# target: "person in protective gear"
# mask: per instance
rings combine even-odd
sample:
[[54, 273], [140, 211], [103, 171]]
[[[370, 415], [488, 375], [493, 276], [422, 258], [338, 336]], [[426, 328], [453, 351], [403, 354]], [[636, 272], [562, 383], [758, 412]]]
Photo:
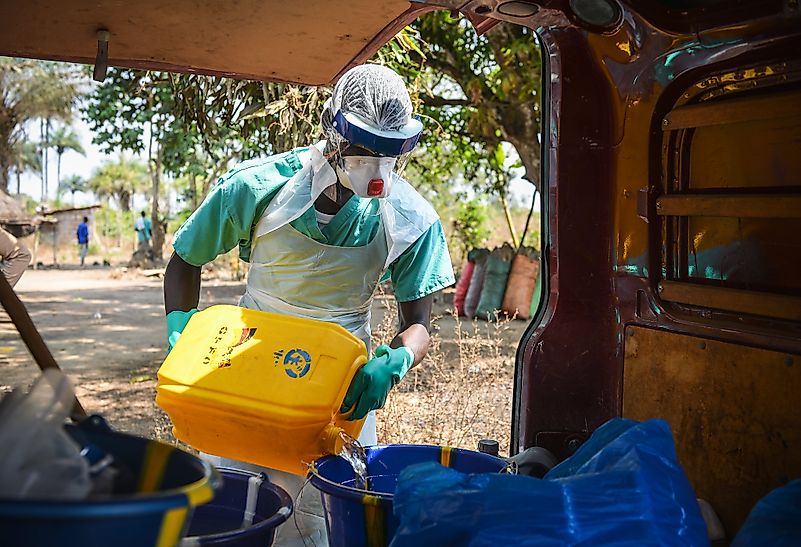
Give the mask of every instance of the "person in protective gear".
[[[363, 445], [376, 444], [375, 411], [383, 406], [391, 389], [427, 354], [429, 340], [429, 325], [433, 294], [455, 282], [441, 223], [433, 207], [397, 173], [422, 132], [422, 124], [412, 116], [412, 104], [402, 79], [393, 70], [377, 65], [362, 65], [347, 71], [337, 83], [320, 117], [325, 140], [308, 147], [241, 163], [224, 175], [199, 207], [175, 234], [174, 251], [165, 272], [164, 290], [170, 348], [198, 308], [201, 266], [238, 245], [240, 257], [251, 264], [242, 307], [338, 323], [364, 341], [370, 352], [370, 308], [376, 288], [383, 279], [391, 280], [399, 311], [399, 331], [390, 344], [380, 346], [351, 382], [343, 403], [343, 411], [352, 411], [350, 419], [367, 418], [359, 439]], [[301, 545], [309, 538], [317, 545], [325, 545], [325, 526], [318, 493], [305, 489], [292, 520], [280, 529], [276, 545]], [[300, 492], [304, 478], [268, 469], [270, 479], [294, 495]], [[261, 470], [240, 462], [224, 461], [225, 465]]]

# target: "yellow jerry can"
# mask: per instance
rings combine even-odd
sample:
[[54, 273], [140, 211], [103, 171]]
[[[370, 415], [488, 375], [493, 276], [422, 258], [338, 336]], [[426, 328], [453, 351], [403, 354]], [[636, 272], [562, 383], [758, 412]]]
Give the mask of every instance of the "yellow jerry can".
[[175, 437], [203, 452], [302, 475], [306, 475], [307, 465], [322, 455], [337, 453], [342, 449], [341, 431], [356, 439], [365, 420], [349, 422], [339, 411], [350, 383], [358, 369], [368, 360], [364, 343], [339, 325], [226, 305], [216, 305], [194, 314], [174, 347], [159, 370], [156, 403], [171, 417]]

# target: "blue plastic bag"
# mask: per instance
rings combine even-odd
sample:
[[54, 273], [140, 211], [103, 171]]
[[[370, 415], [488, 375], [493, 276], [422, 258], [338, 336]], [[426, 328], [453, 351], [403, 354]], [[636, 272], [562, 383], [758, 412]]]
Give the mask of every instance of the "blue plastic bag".
[[640, 423], [616, 418], [602, 426], [575, 455], [552, 470], [544, 479], [500, 474], [466, 475], [433, 463], [410, 466], [401, 473], [394, 499], [394, 511], [401, 523], [391, 547], [442, 547], [450, 545], [488, 546], [503, 545], [619, 545], [623, 546], [664, 545], [708, 545], [706, 527], [689, 481], [678, 463], [671, 434], [666, 422], [655, 420]]
[[732, 547], [788, 547], [801, 545], [801, 478], [772, 491], [758, 502], [754, 507], [732, 543]]

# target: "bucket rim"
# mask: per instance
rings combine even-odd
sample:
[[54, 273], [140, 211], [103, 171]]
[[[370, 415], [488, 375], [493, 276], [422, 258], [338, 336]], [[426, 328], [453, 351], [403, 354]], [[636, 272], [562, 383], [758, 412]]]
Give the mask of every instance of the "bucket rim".
[[[394, 493], [376, 492], [344, 485], [331, 480], [319, 474], [317, 466], [341, 457], [337, 455], [329, 455], [321, 458], [309, 465], [308, 477], [313, 486], [324, 493], [370, 504], [380, 503], [385, 504], [391, 504], [394, 499]], [[481, 459], [496, 460], [504, 465], [497, 472], [502, 473], [509, 468], [509, 463], [499, 457], [467, 449], [450, 447], [443, 445], [411, 444], [377, 444], [363, 447], [366, 454], [378, 450], [412, 448], [434, 449], [451, 453], [467, 453], [480, 455]]]
[[[284, 489], [270, 481], [268, 476], [265, 475], [266, 481], [261, 486], [267, 486], [269, 490], [277, 495], [280, 501], [281, 507], [273, 515], [266, 519], [245, 529], [236, 530], [211, 534], [199, 535], [192, 536], [186, 535], [181, 540], [213, 541], [224, 539], [234, 539], [240, 536], [267, 528], [275, 528], [287, 521], [294, 511], [294, 504], [292, 499]], [[255, 477], [263, 474], [235, 468], [221, 466], [217, 468], [224, 480], [227, 475], [240, 475], [248, 477]]]
[[203, 469], [203, 476], [195, 481], [178, 487], [152, 492], [136, 492], [93, 499], [71, 500], [64, 500], [41, 498], [0, 498], [0, 515], [21, 516], [21, 511], [35, 509], [36, 516], [70, 515], [74, 512], [82, 512], [89, 511], [97, 515], [117, 513], [122, 507], [137, 508], [139, 513], [147, 513], [157, 510], [166, 510], [178, 507], [195, 507], [211, 500], [214, 493], [221, 485], [221, 476], [215, 467], [201, 458], [184, 451], [188, 455], [197, 459]]
[[[87, 511], [95, 515], [119, 513], [123, 508], [136, 509], [136, 513], [147, 513], [167, 510], [179, 507], [196, 507], [212, 499], [214, 491], [220, 486], [220, 478], [216, 470], [210, 465], [210, 474], [194, 482], [181, 487], [157, 492], [138, 493], [92, 499], [74, 500], [59, 500], [40, 498], [28, 499], [0, 498], [0, 515], [24, 517], [31, 516], [41, 517], [48, 516], [84, 516]], [[35, 514], [29, 513], [33, 509]]]

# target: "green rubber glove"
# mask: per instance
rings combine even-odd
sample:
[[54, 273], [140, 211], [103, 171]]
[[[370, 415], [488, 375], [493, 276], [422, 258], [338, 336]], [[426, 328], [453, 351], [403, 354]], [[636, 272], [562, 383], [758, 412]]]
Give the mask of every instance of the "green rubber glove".
[[380, 345], [375, 350], [374, 357], [370, 360], [356, 373], [344, 399], [341, 411], [345, 413], [355, 406], [353, 413], [348, 417], [349, 421], [361, 420], [372, 410], [381, 409], [384, 405], [388, 394], [392, 387], [396, 386], [411, 367], [415, 358], [413, 353], [408, 347], [392, 348], [386, 345]]
[[198, 312], [197, 308], [193, 308], [188, 311], [175, 310], [166, 315], [167, 324], [168, 344], [168, 354], [177, 342], [182, 332], [188, 323], [191, 316]]

